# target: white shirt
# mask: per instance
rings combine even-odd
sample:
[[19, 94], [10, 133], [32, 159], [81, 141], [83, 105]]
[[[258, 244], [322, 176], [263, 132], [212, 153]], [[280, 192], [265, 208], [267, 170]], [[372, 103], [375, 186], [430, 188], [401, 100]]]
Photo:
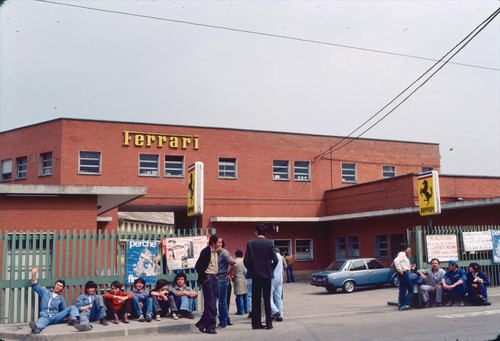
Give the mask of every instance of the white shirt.
[[406, 255], [406, 252], [404, 251], [400, 251], [397, 256], [394, 260], [394, 265], [396, 269], [399, 273], [399, 271], [405, 272], [404, 271], [410, 270], [410, 261]]

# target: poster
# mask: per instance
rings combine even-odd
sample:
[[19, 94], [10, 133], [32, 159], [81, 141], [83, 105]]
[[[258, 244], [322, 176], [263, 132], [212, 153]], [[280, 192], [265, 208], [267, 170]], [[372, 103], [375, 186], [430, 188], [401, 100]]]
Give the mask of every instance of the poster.
[[163, 250], [166, 256], [168, 271], [194, 268], [197, 260], [202, 249], [208, 245], [209, 236], [191, 236], [187, 237], [162, 238]]
[[159, 243], [158, 241], [140, 240], [129, 240], [127, 243], [125, 276], [125, 284], [132, 284], [138, 277], [142, 277], [145, 280], [146, 284], [155, 284], [156, 280], [157, 272], [159, 268], [158, 259], [157, 260]]
[[426, 241], [428, 262], [430, 263], [431, 259], [436, 258], [441, 262], [446, 262], [450, 260], [454, 260], [458, 261], [458, 255], [457, 238], [455, 234], [451, 235], [426, 235]]
[[493, 230], [491, 231], [492, 249], [493, 259], [493, 263], [500, 263], [500, 230]]
[[491, 231], [479, 231], [477, 232], [462, 232], [463, 241], [464, 245], [464, 251], [469, 252], [477, 251], [492, 250]]

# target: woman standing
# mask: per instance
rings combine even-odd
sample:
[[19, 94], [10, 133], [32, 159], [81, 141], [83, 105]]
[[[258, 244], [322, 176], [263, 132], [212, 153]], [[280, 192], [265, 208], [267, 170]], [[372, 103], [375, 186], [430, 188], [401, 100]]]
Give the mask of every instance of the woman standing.
[[237, 300], [235, 300], [237, 309], [236, 315], [242, 315], [248, 313], [247, 304], [247, 281], [243, 272], [243, 250], [239, 249], [235, 251], [236, 260], [236, 265], [233, 271], [234, 271], [233, 281], [234, 287], [234, 292]]

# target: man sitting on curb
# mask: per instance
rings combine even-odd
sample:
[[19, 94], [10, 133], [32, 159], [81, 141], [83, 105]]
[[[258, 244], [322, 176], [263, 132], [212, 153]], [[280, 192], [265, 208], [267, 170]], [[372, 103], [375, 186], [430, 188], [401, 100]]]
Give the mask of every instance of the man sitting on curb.
[[81, 295], [77, 298], [76, 306], [80, 313], [80, 323], [75, 324], [74, 327], [78, 330], [83, 331], [87, 331], [93, 328], [90, 322], [99, 319], [101, 325], [107, 326], [106, 314], [104, 300], [101, 295], [96, 295], [96, 291], [97, 287], [96, 283], [92, 281], [88, 281], [85, 285], [85, 293]]
[[129, 294], [133, 294], [132, 303], [135, 313], [138, 318], [139, 322], [145, 322], [143, 321], [152, 322], [153, 307], [153, 303], [149, 293], [144, 290], [145, 284], [145, 280], [139, 276], [134, 282], [133, 290], [129, 291]]
[[428, 284], [421, 285], [419, 289], [422, 296], [423, 301], [425, 304], [425, 308], [431, 308], [433, 303], [430, 296], [434, 294], [436, 303], [438, 307], [442, 307], [443, 288], [441, 280], [445, 273], [445, 271], [439, 267], [440, 261], [435, 258], [431, 260], [431, 269], [426, 269], [418, 270], [418, 274], [422, 277], [423, 281], [427, 279]]
[[458, 268], [457, 262], [453, 260], [450, 260], [448, 266], [448, 271], [444, 275], [442, 279], [442, 284], [445, 291], [445, 294], [448, 298], [447, 306], [452, 306], [457, 300], [460, 306], [465, 306], [464, 299], [466, 292], [466, 287], [465, 283], [466, 279], [466, 272], [463, 270]]
[[28, 324], [34, 334], [39, 334], [46, 326], [53, 324], [57, 324], [61, 322], [69, 316], [72, 317], [68, 324], [73, 325], [78, 322], [79, 313], [77, 308], [73, 306], [66, 307], [64, 299], [61, 294], [61, 293], [65, 286], [65, 282], [62, 280], [57, 280], [52, 291], [41, 287], [36, 278], [36, 275], [39, 269], [39, 265], [35, 265], [32, 270], [32, 283], [31, 285], [34, 291], [41, 297], [39, 318], [36, 322], [32, 321]]
[[177, 273], [174, 279], [174, 283], [170, 291], [177, 307], [179, 316], [183, 318], [194, 319], [192, 312], [196, 307], [196, 298], [198, 295], [193, 289], [185, 285], [187, 279], [187, 275], [182, 272]]

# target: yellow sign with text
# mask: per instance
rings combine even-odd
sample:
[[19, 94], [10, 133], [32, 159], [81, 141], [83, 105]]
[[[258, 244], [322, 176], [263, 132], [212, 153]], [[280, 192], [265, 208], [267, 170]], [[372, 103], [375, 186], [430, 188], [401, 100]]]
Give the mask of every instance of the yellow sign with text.
[[439, 191], [438, 174], [435, 170], [430, 172], [423, 173], [418, 176], [418, 187], [420, 215], [422, 216], [440, 214], [441, 212], [440, 200]]
[[203, 162], [196, 162], [189, 166], [187, 173], [188, 177], [187, 200], [187, 216], [201, 215], [203, 212]]

